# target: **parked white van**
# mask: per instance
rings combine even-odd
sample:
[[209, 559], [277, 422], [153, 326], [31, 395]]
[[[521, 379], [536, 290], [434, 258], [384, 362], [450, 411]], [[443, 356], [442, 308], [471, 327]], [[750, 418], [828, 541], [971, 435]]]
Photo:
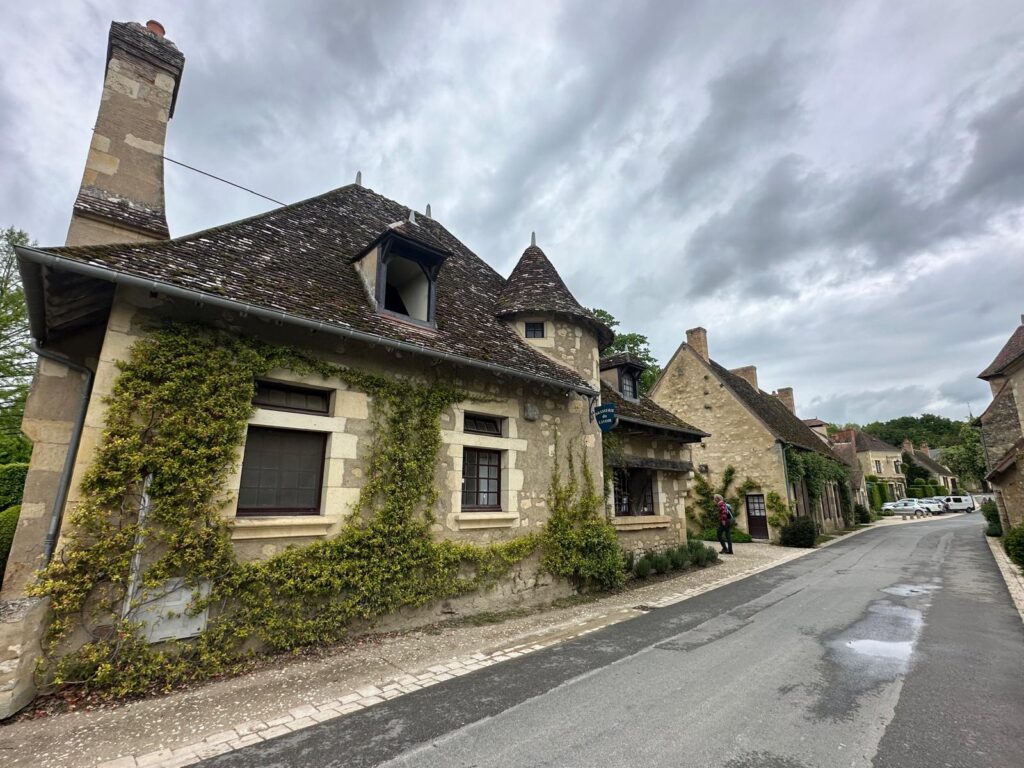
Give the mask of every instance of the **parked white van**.
[[976, 507], [973, 497], [969, 495], [948, 495], [950, 496], [936, 497], [942, 499], [948, 506], [949, 512], [965, 512], [969, 513], [974, 511]]

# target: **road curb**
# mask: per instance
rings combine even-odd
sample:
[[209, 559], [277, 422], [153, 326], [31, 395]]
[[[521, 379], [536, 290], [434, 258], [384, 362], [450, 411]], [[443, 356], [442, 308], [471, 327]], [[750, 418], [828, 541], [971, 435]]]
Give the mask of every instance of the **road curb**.
[[1009, 591], [1010, 595], [1022, 621], [1024, 621], [1024, 576], [1019, 568], [1010, 560], [1002, 546], [1000, 538], [986, 536], [986, 541]]

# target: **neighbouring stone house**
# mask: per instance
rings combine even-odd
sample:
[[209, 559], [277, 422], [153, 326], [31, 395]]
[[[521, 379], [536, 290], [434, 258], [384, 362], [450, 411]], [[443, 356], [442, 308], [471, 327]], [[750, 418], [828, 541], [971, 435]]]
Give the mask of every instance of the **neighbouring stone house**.
[[786, 448], [801, 452], [813, 452], [841, 464], [841, 459], [805, 424], [796, 416], [793, 388], [782, 388], [770, 395], [759, 388], [755, 366], [728, 370], [709, 356], [707, 333], [702, 327], [686, 331], [686, 338], [666, 366], [650, 393], [651, 399], [667, 411], [709, 433], [694, 453], [694, 464], [714, 484], [720, 480], [724, 471], [731, 466], [735, 468], [737, 486], [749, 478], [757, 486], [742, 498], [737, 517], [738, 525], [753, 537], [763, 539], [774, 538], [777, 533], [769, 523], [768, 496], [774, 492], [800, 515], [813, 516], [823, 529], [842, 527], [840, 488], [836, 482], [827, 482], [821, 498], [812, 507], [805, 481], [791, 482], [787, 469]]
[[955, 492], [958, 487], [958, 479], [950, 469], [932, 457], [928, 444], [924, 443], [915, 448], [911, 440], [905, 439], [902, 444], [903, 452], [909, 454], [914, 461], [933, 475], [947, 492]]
[[906, 480], [904, 475], [901, 449], [893, 446], [873, 435], [858, 430], [848, 429], [836, 433], [832, 437], [833, 445], [853, 445], [861, 470], [867, 478], [876, 478], [867, 482], [877, 482], [885, 491], [886, 500], [896, 500], [906, 496]]
[[600, 359], [602, 404], [615, 404], [617, 420], [615, 428], [604, 436], [603, 442], [609, 492], [606, 498], [609, 517], [616, 528], [624, 548], [633, 552], [660, 551], [686, 542], [686, 499], [693, 474], [691, 447], [708, 434], [688, 424], [662, 408], [640, 392], [639, 379], [645, 368], [627, 353], [620, 353]]
[[[627, 359], [601, 364], [599, 351], [613, 340], [611, 330], [577, 302], [541, 249], [532, 242], [506, 280], [426, 212], [417, 212], [356, 183], [246, 219], [170, 240], [164, 211], [163, 154], [168, 119], [173, 115], [184, 59], [157, 23], [114, 23], [111, 28], [103, 96], [65, 246], [17, 249], [39, 361], [22, 427], [35, 444], [22, 508], [0, 599], [22, 607], [0, 626], [3, 672], [0, 682], [0, 718], [18, 709], [31, 697], [31, 672], [44, 612], [24, 598], [33, 572], [60, 551], [67, 537], [69, 516], [83, 500], [80, 484], [100, 444], [120, 361], [156, 326], [169, 320], [198, 323], [274, 345], [295, 347], [323, 361], [400, 380], [452, 382], [469, 396], [441, 414], [441, 464], [434, 469], [439, 494], [432, 529], [434, 537], [476, 543], [502, 542], [540, 529], [548, 518], [547, 494], [558, 442], [588, 466], [599, 488], [604, 483], [601, 435], [592, 412], [603, 396], [619, 407], [621, 445], [620, 492], [609, 504], [624, 548], [660, 548], [683, 541], [690, 445], [706, 436], [625, 385], [636, 364]], [[226, 480], [223, 513], [237, 557], [256, 561], [339, 533], [360, 490], [373, 440], [373, 402], [366, 393], [340, 380], [277, 369], [258, 382], [244, 444], [237, 448], [237, 470]], [[545, 601], [569, 591], [568, 585], [538, 576], [535, 558], [485, 595], [454, 599], [403, 618], [407, 624], [432, 621], [455, 612]], [[649, 509], [626, 504], [623, 482], [653, 504]], [[165, 638], [195, 634], [194, 620], [183, 629], [167, 625]]]
[[993, 400], [977, 420], [981, 427], [982, 439], [989, 473], [985, 478], [991, 485], [1005, 528], [1024, 524], [1024, 408], [1024, 314], [1021, 322], [993, 360], [978, 376], [990, 384]]

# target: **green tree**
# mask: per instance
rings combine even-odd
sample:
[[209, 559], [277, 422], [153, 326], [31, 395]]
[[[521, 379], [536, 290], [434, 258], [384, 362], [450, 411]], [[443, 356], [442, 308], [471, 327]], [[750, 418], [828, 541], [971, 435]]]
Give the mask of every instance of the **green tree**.
[[941, 452], [941, 460], [951, 471], [959, 477], [960, 481], [974, 488], [980, 487], [986, 473], [986, 463], [984, 451], [978, 430], [964, 422], [959, 431], [957, 444], [944, 448]]
[[863, 431], [873, 435], [895, 446], [900, 446], [904, 439], [910, 439], [916, 446], [924, 443], [936, 448], [956, 444], [959, 439], [959, 432], [962, 422], [931, 414], [923, 414], [919, 417], [911, 416], [900, 417], [884, 422], [873, 422], [864, 426]]
[[[627, 352], [638, 362], [646, 367], [639, 380], [641, 394], [647, 394], [662, 371], [657, 360], [650, 351], [648, 338], [644, 335], [636, 333], [625, 333], [616, 331], [614, 340], [609, 346], [602, 350], [602, 355], [608, 355], [620, 352]], [[604, 323], [614, 330], [620, 325], [615, 317], [605, 310], [592, 307], [591, 311]]]
[[0, 461], [11, 462], [27, 461], [31, 448], [29, 442], [19, 433], [25, 400], [33, 369], [33, 357], [30, 350], [27, 311], [14, 250], [14, 246], [30, 244], [26, 232], [11, 227], [0, 231]]

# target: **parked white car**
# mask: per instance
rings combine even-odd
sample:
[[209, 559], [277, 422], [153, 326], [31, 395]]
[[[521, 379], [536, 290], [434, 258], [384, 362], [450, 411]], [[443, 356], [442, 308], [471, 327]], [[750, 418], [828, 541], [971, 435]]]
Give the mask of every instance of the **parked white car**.
[[896, 501], [883, 503], [882, 507], [882, 511], [884, 511], [896, 509], [897, 505], [903, 504], [905, 502], [915, 502], [919, 500], [911, 498], [902, 498]]
[[942, 513], [950, 511], [949, 506], [943, 497], [928, 497], [921, 500], [932, 508], [931, 511], [938, 513]]
[[947, 505], [950, 512], [972, 512], [976, 509], [975, 500], [970, 494], [965, 495], [949, 495], [936, 498], [941, 498]]
[[932, 513], [933, 509], [925, 504], [923, 499], [911, 498], [903, 498], [896, 502], [891, 502], [883, 505], [883, 510], [890, 510], [896, 513], [915, 513], [919, 511]]

